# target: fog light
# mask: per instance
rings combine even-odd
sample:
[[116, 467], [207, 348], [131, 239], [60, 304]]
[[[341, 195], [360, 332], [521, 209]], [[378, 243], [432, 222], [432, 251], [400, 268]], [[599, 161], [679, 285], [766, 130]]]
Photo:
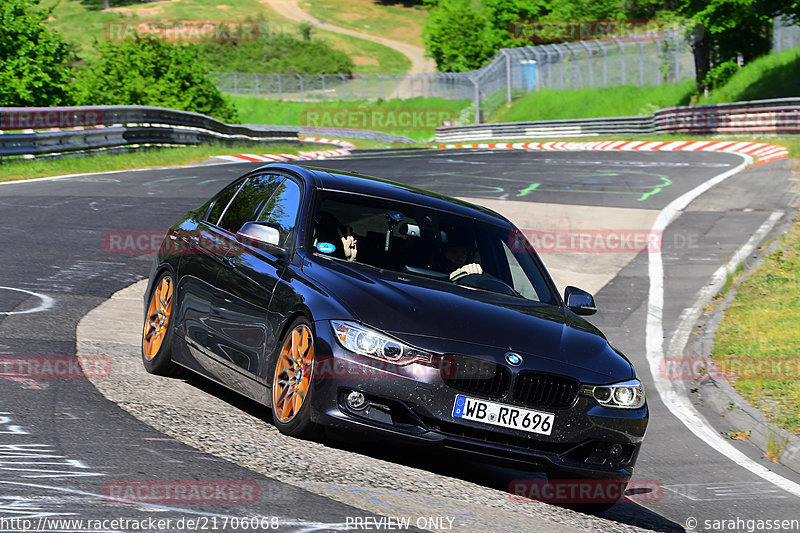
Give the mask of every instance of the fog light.
[[363, 393], [356, 391], [352, 391], [347, 395], [346, 400], [348, 407], [354, 410], [362, 410], [367, 406], [368, 402], [366, 398]]
[[613, 460], [617, 460], [621, 459], [624, 452], [623, 446], [619, 444], [612, 444], [609, 449], [609, 455]]

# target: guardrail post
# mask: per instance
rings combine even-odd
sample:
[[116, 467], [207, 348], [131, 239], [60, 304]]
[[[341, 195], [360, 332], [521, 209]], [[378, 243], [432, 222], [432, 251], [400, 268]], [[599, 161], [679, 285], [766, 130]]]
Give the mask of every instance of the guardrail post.
[[593, 76], [593, 66], [592, 61], [593, 51], [588, 45], [586, 41], [579, 41], [582, 46], [586, 49], [587, 53], [587, 58], [589, 78], [589, 86], [590, 88], [594, 87]]
[[511, 103], [512, 99], [511, 88], [511, 59], [507, 49], [501, 49], [500, 51], [506, 59], [506, 84], [507, 92], [506, 90], [507, 103]]
[[296, 75], [299, 80], [300, 97], [301, 103], [305, 103], [304, 84], [304, 80], [302, 75], [300, 74], [296, 74]]
[[278, 83], [279, 101], [283, 100], [282, 82], [281, 75], [279, 74], [275, 74], [277, 78]]
[[615, 43], [616, 41], [620, 48], [620, 60], [621, 66], [620, 70], [621, 80], [621, 85], [625, 86], [626, 82], [626, 74], [625, 55], [625, 51], [624, 44], [616, 37], [614, 37]]
[[238, 79], [237, 72], [233, 72], [234, 96], [238, 96]]
[[674, 59], [675, 83], [678, 83], [680, 80], [680, 43], [678, 32], [673, 31], [674, 51]]
[[473, 83], [474, 87], [474, 95], [475, 117], [475, 125], [481, 124], [480, 111], [480, 87], [478, 81], [472, 77], [467, 78]]
[[564, 78], [563, 54], [560, 48], [554, 42], [551, 46], [555, 49], [558, 56], [559, 67], [560, 87], [563, 89], [565, 85]]
[[608, 64], [607, 51], [605, 47], [603, 46], [602, 42], [597, 39], [593, 40], [595, 41], [602, 53], [603, 57], [602, 61], [603, 83], [604, 87], [608, 85], [608, 81], [607, 77], [608, 71]]
[[640, 40], [638, 43], [639, 53], [639, 85], [640, 87], [644, 85], [644, 72], [643, 49], [643, 44]]
[[255, 89], [255, 93], [256, 97], [260, 97], [259, 84], [259, 80], [258, 73], [253, 73], [254, 77]]

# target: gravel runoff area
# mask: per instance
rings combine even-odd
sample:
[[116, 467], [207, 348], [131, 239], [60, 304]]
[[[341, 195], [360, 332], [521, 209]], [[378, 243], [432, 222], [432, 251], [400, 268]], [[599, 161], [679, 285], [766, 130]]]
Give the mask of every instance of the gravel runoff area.
[[[454, 529], [464, 532], [515, 531], [568, 532], [583, 531], [628, 532], [649, 530], [560, 507], [537, 502], [512, 501], [506, 492], [457, 477], [480, 480], [493, 476], [488, 468], [485, 477], [475, 463], [454, 457], [448, 466], [448, 456], [427, 457], [421, 448], [397, 448], [383, 444], [357, 442], [345, 444], [327, 439], [304, 441], [281, 435], [272, 423], [269, 410], [200, 379], [180, 380], [149, 375], [143, 369], [140, 353], [140, 333], [146, 280], [118, 292], [83, 318], [77, 327], [77, 352], [79, 356], [104, 355], [112, 359], [109, 377], [91, 379], [95, 387], [107, 398], [135, 417], [159, 431], [201, 451], [232, 462], [264, 475], [376, 514], [398, 517], [411, 517], [412, 525], [418, 517], [458, 517]], [[477, 473], [464, 472], [471, 468], [479, 469]]]

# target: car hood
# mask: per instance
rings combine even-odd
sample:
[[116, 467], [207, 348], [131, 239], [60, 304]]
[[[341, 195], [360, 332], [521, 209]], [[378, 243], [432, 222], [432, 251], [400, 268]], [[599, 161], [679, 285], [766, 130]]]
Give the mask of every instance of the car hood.
[[[417, 276], [353, 265], [323, 258], [325, 269], [316, 269], [315, 276], [352, 314], [355, 319], [416, 346], [441, 353], [455, 351], [454, 346], [469, 345], [516, 352], [524, 357], [527, 367], [543, 367], [523, 356], [531, 356], [543, 363], [549, 361], [556, 364], [544, 364], [544, 368], [578, 367], [612, 379], [627, 379], [633, 376], [631, 364], [610, 346], [600, 331], [589, 323], [558, 307], [539, 304], [522, 299]], [[479, 354], [489, 351], [472, 349]]]

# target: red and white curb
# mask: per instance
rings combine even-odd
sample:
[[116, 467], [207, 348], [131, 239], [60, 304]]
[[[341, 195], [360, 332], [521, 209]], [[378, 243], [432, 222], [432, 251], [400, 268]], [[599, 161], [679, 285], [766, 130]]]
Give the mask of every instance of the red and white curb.
[[615, 150], [640, 151], [701, 151], [732, 152], [746, 154], [753, 157], [757, 165], [776, 160], [788, 158], [788, 149], [784, 146], [762, 143], [730, 141], [591, 141], [593, 142], [497, 143], [467, 144], [444, 144], [432, 146], [439, 149], [455, 149], [472, 148], [495, 149], [540, 150], [548, 151]]
[[305, 143], [316, 143], [340, 146], [340, 149], [322, 151], [304, 152], [299, 152], [299, 154], [240, 154], [220, 156], [214, 156], [218, 159], [236, 162], [276, 162], [297, 161], [318, 160], [349, 155], [357, 146], [349, 142], [337, 139], [333, 139], [314, 137], [304, 137], [300, 136], [298, 140]]

